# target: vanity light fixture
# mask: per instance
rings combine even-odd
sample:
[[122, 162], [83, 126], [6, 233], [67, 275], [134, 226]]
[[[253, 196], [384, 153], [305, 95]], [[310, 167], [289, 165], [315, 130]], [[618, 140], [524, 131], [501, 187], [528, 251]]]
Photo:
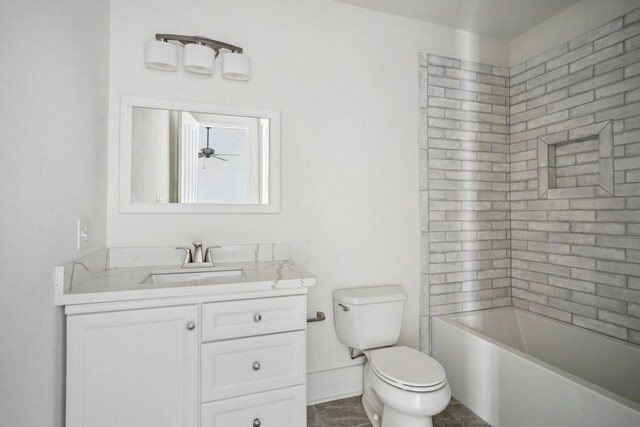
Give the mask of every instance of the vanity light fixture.
[[221, 50], [225, 50], [222, 55], [222, 73], [223, 77], [234, 80], [249, 80], [251, 76], [251, 70], [250, 59], [243, 52], [241, 47], [199, 36], [191, 36], [168, 34], [156, 34], [156, 39], [148, 42], [146, 48], [145, 59], [147, 67], [163, 71], [177, 71], [178, 54], [177, 47], [170, 41], [176, 41], [184, 44], [184, 54], [183, 65], [186, 71], [202, 74], [214, 74], [215, 61]]

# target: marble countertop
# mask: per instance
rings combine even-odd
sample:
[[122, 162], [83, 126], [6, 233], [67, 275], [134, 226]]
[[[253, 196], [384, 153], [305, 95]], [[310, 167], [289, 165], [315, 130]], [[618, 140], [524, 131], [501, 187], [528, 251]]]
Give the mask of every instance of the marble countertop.
[[[181, 269], [181, 265], [120, 267], [100, 269], [93, 271], [81, 262], [76, 262], [71, 269], [61, 266], [56, 271], [56, 305], [67, 305], [182, 296], [221, 295], [249, 293], [253, 295], [265, 291], [303, 289], [306, 293], [306, 287], [314, 286], [316, 282], [315, 278], [301, 270], [290, 260], [272, 260], [267, 261], [216, 263], [216, 267], [224, 267], [230, 265], [242, 267], [242, 273], [235, 276], [210, 277], [205, 279], [192, 280], [187, 283], [156, 284], [148, 279], [150, 274], [159, 274], [167, 270], [177, 270]], [[187, 273], [199, 272], [197, 267], [181, 270]], [[82, 274], [77, 273], [74, 280], [74, 272], [77, 268]]]

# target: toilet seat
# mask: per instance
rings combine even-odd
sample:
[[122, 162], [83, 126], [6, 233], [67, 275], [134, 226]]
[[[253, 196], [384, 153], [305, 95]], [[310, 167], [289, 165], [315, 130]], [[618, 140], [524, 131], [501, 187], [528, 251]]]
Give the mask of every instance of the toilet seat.
[[425, 354], [409, 347], [399, 346], [379, 349], [371, 351], [368, 356], [372, 372], [387, 384], [407, 391], [426, 392], [438, 390], [446, 385], [445, 371], [439, 362]]

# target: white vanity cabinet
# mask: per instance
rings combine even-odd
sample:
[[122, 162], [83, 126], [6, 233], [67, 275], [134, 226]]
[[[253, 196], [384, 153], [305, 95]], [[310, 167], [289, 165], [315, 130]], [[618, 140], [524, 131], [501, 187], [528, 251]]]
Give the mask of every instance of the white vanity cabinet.
[[67, 377], [66, 426], [71, 427], [137, 427], [141, 426], [192, 427], [197, 426], [197, 399], [199, 338], [197, 333], [198, 305], [179, 306], [72, 315], [67, 317]]
[[303, 427], [306, 423], [306, 297], [302, 294], [289, 294], [284, 296], [226, 300], [199, 297], [116, 302], [104, 304], [87, 304], [67, 307], [67, 427], [246, 427]]

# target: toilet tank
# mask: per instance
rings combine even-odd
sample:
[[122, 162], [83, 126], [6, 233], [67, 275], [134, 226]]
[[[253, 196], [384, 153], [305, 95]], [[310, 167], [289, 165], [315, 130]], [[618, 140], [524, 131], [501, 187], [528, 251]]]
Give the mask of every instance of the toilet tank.
[[406, 296], [405, 292], [399, 285], [367, 287], [333, 290], [333, 304], [334, 322], [338, 338], [344, 344], [355, 349], [364, 350], [392, 345], [397, 343], [400, 333]]

